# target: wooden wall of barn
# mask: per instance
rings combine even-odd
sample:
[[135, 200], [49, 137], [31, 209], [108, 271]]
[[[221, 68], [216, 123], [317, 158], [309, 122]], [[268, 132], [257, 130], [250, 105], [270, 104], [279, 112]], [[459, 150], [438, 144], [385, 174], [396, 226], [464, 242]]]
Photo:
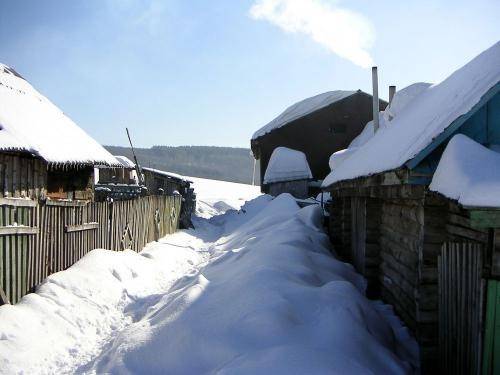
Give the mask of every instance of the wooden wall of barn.
[[147, 170], [143, 170], [145, 181], [145, 185], [148, 190], [148, 194], [153, 195], [159, 194], [160, 189], [162, 189], [164, 195], [172, 195], [175, 190], [180, 192], [182, 183], [170, 177], [166, 176]]
[[47, 197], [54, 199], [85, 200], [89, 200], [90, 201], [94, 199], [94, 167], [85, 165], [81, 166], [64, 165], [62, 166], [49, 166], [47, 173]]
[[381, 286], [381, 294], [383, 299], [394, 306], [396, 312], [414, 332], [417, 326], [416, 305], [415, 296], [418, 290], [418, 270], [419, 254], [422, 248], [423, 228], [423, 205], [421, 200], [410, 200], [388, 199], [383, 201], [380, 229], [380, 252], [381, 260], [379, 278]]
[[[331, 207], [330, 236], [336, 252], [341, 258], [352, 262], [369, 280], [376, 276], [382, 299], [394, 306], [396, 312], [415, 335], [420, 346], [423, 371], [431, 373], [437, 370], [439, 362], [439, 286], [438, 259], [444, 244], [449, 242], [482, 244], [487, 249], [488, 235], [486, 230], [475, 229], [472, 225], [469, 212], [454, 202], [439, 195], [420, 188], [414, 190], [410, 187], [398, 187], [349, 190], [333, 192], [333, 203]], [[366, 216], [361, 228], [353, 218], [353, 210], [358, 210], [360, 205], [352, 202], [366, 202], [362, 211]], [[354, 250], [353, 239], [364, 238], [363, 259], [352, 259], [362, 253]], [[360, 237], [359, 231], [364, 231]]]
[[292, 181], [276, 182], [267, 184], [267, 193], [273, 196], [277, 196], [283, 193], [288, 193], [294, 196], [295, 198], [304, 199], [309, 197], [308, 186], [308, 180], [296, 180]]
[[380, 235], [382, 215], [382, 200], [375, 198], [366, 198], [366, 213], [365, 256], [364, 275], [367, 279], [368, 283], [367, 288], [367, 296], [370, 298], [378, 298], [380, 295], [379, 276], [379, 272], [381, 261], [380, 240]]
[[25, 155], [14, 153], [0, 153], [0, 191], [3, 197], [14, 197], [37, 198], [45, 196], [47, 183], [47, 170], [46, 163], [40, 159]]
[[345, 198], [339, 196], [332, 200], [332, 203], [330, 207], [329, 234], [335, 252], [343, 261], [351, 261], [351, 198]]

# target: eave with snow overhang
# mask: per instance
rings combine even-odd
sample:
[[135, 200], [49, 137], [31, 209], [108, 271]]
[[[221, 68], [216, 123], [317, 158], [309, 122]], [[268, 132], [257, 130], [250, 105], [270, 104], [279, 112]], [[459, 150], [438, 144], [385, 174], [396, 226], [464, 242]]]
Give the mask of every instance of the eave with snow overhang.
[[[330, 173], [322, 187], [327, 188], [338, 182], [390, 172], [396, 172], [400, 175], [406, 175], [407, 179], [399, 182], [404, 183], [429, 184], [445, 144], [454, 135], [460, 133], [466, 135], [482, 144], [491, 145], [500, 144], [500, 131], [498, 123], [500, 119], [500, 42], [478, 56], [439, 84], [431, 86], [418, 95], [386, 128], [380, 130], [367, 142]], [[412, 171], [409, 173], [399, 172], [405, 169]]]
[[98, 143], [79, 127], [47, 98], [41, 94], [15, 71], [6, 65], [0, 64], [0, 151], [9, 152], [24, 152], [43, 159], [50, 166], [92, 166], [97, 164], [106, 165], [119, 165], [115, 158]]

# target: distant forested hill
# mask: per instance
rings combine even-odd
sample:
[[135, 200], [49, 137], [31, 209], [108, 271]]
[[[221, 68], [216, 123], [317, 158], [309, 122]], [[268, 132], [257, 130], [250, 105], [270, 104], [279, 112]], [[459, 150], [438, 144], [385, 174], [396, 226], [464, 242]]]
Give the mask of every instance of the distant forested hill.
[[[218, 147], [210, 146], [182, 146], [178, 147], [160, 146], [154, 146], [151, 148], [136, 148], [136, 154], [139, 162], [142, 166], [154, 168], [177, 173], [189, 176], [206, 178], [251, 184], [252, 180], [253, 164], [253, 159], [250, 154], [250, 150], [243, 148]], [[103, 146], [114, 155], [123, 155], [129, 158], [133, 161], [133, 156], [130, 148], [126, 147], [112, 146]], [[257, 163], [256, 180], [257, 184], [259, 181], [259, 172]]]

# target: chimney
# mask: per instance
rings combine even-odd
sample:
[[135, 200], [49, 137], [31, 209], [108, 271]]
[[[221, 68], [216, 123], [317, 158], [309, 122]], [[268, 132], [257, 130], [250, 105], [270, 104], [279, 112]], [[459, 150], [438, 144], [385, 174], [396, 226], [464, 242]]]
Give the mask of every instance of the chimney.
[[374, 133], [378, 131], [379, 127], [379, 108], [378, 87], [378, 80], [377, 67], [375, 66], [373, 67], [372, 68], [372, 74], [373, 96], [373, 115]]
[[390, 86], [389, 87], [389, 105], [391, 104], [394, 96], [396, 92], [396, 86], [392, 85]]

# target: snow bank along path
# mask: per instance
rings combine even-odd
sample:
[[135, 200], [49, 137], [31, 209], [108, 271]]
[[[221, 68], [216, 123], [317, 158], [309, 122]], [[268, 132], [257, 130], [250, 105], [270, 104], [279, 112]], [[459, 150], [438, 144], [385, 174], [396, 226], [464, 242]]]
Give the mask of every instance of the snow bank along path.
[[171, 373], [179, 374], [228, 373], [317, 373], [360, 374], [364, 373], [401, 374], [412, 372], [414, 344], [388, 306], [368, 301], [364, 296], [365, 280], [349, 265], [338, 261], [330, 255], [328, 238], [320, 228], [320, 209], [314, 206], [299, 209], [292, 196], [282, 195], [273, 200], [268, 196], [261, 196], [244, 205], [240, 211], [232, 210], [210, 219], [195, 219], [196, 230], [181, 232], [150, 245], [141, 253], [94, 250], [69, 269], [50, 276], [35, 294], [28, 295], [17, 305], [0, 307], [0, 373]]

